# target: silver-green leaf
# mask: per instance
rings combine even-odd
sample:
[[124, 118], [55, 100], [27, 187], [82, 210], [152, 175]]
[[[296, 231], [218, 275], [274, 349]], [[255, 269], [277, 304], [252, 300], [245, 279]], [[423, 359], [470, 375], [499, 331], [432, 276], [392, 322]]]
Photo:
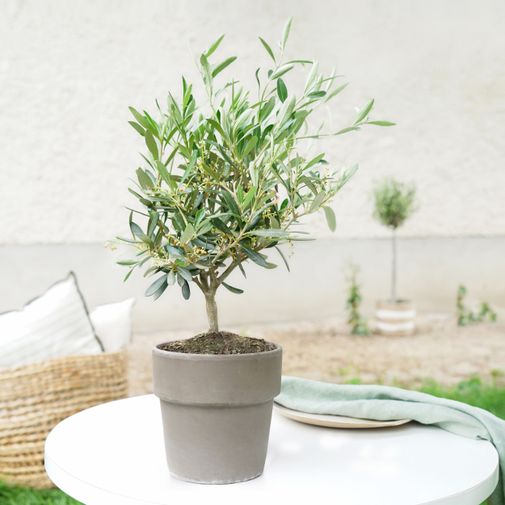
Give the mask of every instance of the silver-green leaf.
[[332, 208], [328, 206], [324, 206], [323, 208], [328, 226], [333, 233], [336, 229], [336, 217], [334, 212]]

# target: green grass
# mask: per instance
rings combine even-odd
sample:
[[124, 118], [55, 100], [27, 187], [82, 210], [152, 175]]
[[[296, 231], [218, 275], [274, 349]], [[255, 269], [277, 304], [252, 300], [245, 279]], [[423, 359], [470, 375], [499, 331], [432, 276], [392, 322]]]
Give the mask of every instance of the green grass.
[[[484, 384], [479, 379], [475, 378], [463, 382], [452, 388], [446, 388], [430, 381], [425, 383], [419, 390], [427, 393], [460, 401], [486, 409], [498, 416], [505, 419], [505, 387], [500, 387], [494, 384]], [[60, 491], [56, 490], [48, 490], [40, 491], [23, 488], [17, 488], [9, 487], [0, 483], [0, 505], [78, 505], [78, 502], [72, 499]]]
[[35, 490], [24, 488], [10, 487], [0, 483], [0, 505], [78, 505], [78, 502], [69, 497], [59, 490]]
[[493, 384], [483, 384], [479, 378], [474, 378], [463, 382], [452, 388], [445, 388], [433, 382], [426, 382], [419, 390], [436, 396], [443, 397], [455, 400], [479, 407], [489, 411], [493, 413], [500, 418], [505, 419], [505, 386], [500, 387]]

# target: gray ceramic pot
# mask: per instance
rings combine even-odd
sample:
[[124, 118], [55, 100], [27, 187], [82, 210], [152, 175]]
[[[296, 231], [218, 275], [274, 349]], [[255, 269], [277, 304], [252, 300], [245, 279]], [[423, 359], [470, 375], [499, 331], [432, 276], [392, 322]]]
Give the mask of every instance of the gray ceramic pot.
[[155, 347], [153, 351], [153, 369], [154, 391], [160, 400], [167, 460], [170, 472], [174, 477], [191, 482], [210, 484], [225, 484], [253, 479], [263, 472], [268, 442], [273, 402], [273, 398], [280, 392], [282, 350], [279, 346], [274, 350], [260, 353], [228, 355], [190, 354], [165, 351]]

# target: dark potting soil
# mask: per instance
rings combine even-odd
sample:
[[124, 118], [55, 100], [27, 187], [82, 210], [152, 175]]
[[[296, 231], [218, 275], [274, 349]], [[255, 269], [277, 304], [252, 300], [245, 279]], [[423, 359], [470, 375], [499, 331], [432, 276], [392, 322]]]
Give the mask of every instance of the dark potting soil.
[[209, 332], [200, 334], [188, 339], [168, 342], [159, 345], [158, 348], [162, 350], [175, 352], [201, 354], [209, 354], [220, 355], [256, 353], [274, 350], [277, 346], [262, 339], [239, 336], [233, 333], [220, 331], [218, 332]]

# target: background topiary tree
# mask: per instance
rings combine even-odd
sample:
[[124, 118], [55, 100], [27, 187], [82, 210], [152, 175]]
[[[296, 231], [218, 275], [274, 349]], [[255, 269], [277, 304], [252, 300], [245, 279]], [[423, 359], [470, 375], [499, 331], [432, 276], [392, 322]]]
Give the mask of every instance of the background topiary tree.
[[415, 210], [415, 201], [416, 191], [414, 186], [402, 183], [393, 179], [386, 179], [377, 185], [374, 191], [374, 215], [379, 222], [391, 229], [392, 237], [392, 256], [391, 279], [391, 286], [390, 297], [392, 302], [397, 302], [397, 256], [396, 231]]
[[[278, 245], [305, 237], [298, 227], [301, 217], [323, 209], [330, 229], [335, 229], [335, 216], [328, 204], [356, 170], [356, 166], [340, 172], [330, 170], [323, 151], [307, 157], [300, 148], [306, 139], [316, 139], [358, 130], [365, 125], [390, 126], [391, 122], [369, 120], [374, 103], [373, 99], [361, 110], [351, 124], [335, 132], [323, 132], [321, 127], [312, 129], [307, 122], [315, 110], [334, 99], [346, 86], [336, 74], [323, 75], [315, 61], [284, 58], [284, 51], [291, 27], [290, 20], [285, 27], [278, 49], [274, 50], [263, 38], [259, 39], [270, 61], [268, 69], [257, 68], [254, 75], [258, 87], [250, 93], [234, 79], [219, 80], [223, 71], [237, 59], [234, 55], [214, 63], [215, 54], [223, 39], [219, 37], [199, 58], [199, 67], [207, 97], [198, 104], [192, 84], [182, 77], [182, 94], [177, 98], [170, 93], [163, 108], [156, 100], [156, 117], [130, 107], [133, 118], [131, 125], [144, 139], [148, 154], [142, 156], [145, 164], [136, 170], [137, 181], [129, 190], [141, 204], [141, 210], [131, 210], [129, 224], [132, 236], [121, 240], [135, 247], [136, 257], [118, 262], [130, 268], [126, 278], [137, 268], [148, 267], [144, 275], [156, 277], [145, 293], [157, 300], [170, 285], [178, 284], [185, 299], [189, 298], [193, 284], [204, 293], [210, 332], [219, 331], [216, 291], [222, 286], [234, 293], [244, 291], [227, 283], [228, 276], [237, 268], [246, 276], [244, 262], [251, 261], [264, 268], [270, 269], [276, 266], [266, 255], [266, 251], [275, 249], [289, 270], [288, 264]], [[288, 89], [286, 80], [291, 71], [308, 68], [304, 87], [297, 91]]]

